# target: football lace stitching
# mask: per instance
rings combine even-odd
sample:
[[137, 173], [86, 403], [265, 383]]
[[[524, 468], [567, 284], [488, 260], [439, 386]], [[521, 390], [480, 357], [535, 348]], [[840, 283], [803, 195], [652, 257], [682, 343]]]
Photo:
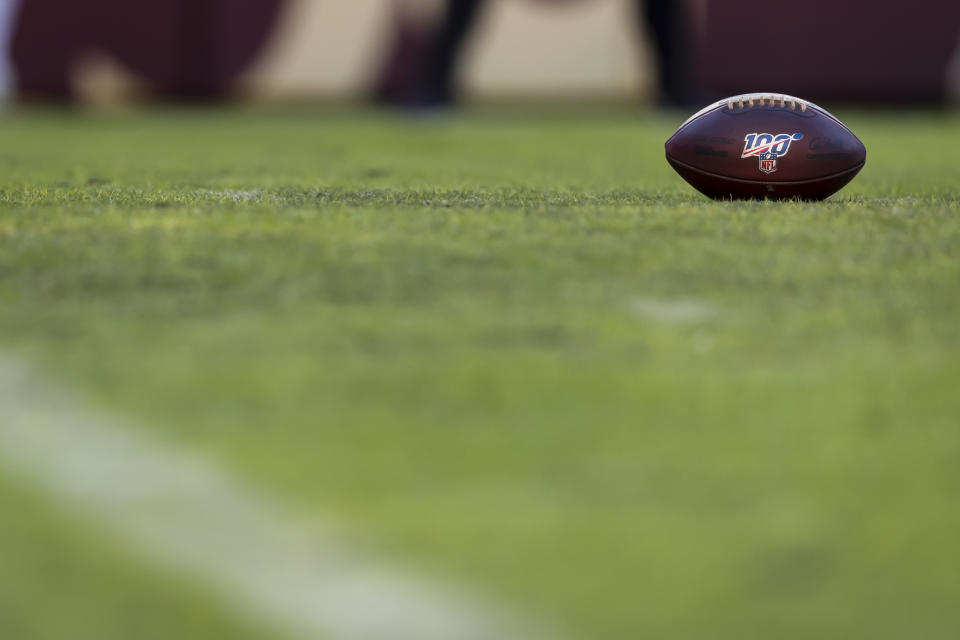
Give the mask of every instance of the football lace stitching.
[[[760, 106], [766, 106], [768, 101], [771, 107], [776, 106], [779, 102], [779, 107], [784, 108], [789, 104], [790, 110], [796, 110], [798, 103], [802, 112], [806, 112], [808, 106], [805, 102], [787, 96], [774, 94], [775, 95], [765, 95], [755, 98], [752, 96], [746, 96], [746, 103], [748, 107], [755, 107], [755, 102], [759, 101]], [[727, 108], [732, 111], [735, 107], [743, 110], [745, 101], [743, 96], [736, 96], [727, 99]]]

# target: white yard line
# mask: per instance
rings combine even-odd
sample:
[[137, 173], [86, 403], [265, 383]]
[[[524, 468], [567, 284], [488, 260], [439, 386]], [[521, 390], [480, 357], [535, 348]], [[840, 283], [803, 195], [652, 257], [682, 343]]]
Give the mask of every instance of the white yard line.
[[292, 634], [327, 640], [509, 640], [533, 637], [485, 607], [444, 586], [405, 573], [349, 549], [239, 483], [210, 462], [157, 441], [117, 420], [91, 411], [18, 360], [0, 355], [0, 464], [16, 476], [43, 488], [69, 507], [124, 536], [134, 548], [161, 565], [203, 580], [239, 611]]
[[665, 299], [646, 297], [638, 297], [631, 300], [630, 307], [634, 314], [643, 318], [665, 324], [672, 324], [677, 325], [701, 323], [718, 316], [718, 309], [708, 302], [695, 299]]

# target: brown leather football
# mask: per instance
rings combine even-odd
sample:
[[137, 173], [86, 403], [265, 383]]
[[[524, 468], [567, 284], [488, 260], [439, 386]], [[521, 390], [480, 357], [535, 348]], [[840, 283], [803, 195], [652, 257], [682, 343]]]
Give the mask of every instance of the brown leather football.
[[684, 122], [665, 145], [667, 161], [686, 181], [703, 194], [716, 199], [774, 199], [797, 198], [807, 200], [820, 200], [828, 197], [847, 184], [865, 164], [866, 150], [861, 141], [837, 118], [816, 105], [798, 98], [781, 94], [756, 93], [737, 96], [719, 101], [703, 109]]

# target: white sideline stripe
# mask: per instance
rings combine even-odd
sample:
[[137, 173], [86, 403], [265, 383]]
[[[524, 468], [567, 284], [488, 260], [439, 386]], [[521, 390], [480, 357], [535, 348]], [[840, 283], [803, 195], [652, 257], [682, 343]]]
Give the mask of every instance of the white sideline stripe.
[[350, 550], [259, 497], [207, 461], [155, 441], [118, 421], [84, 409], [81, 403], [51, 385], [20, 360], [0, 355], [0, 462], [16, 476], [36, 483], [85, 516], [92, 516], [123, 535], [148, 558], [205, 581], [238, 610], [294, 635], [331, 640], [510, 640], [535, 637], [486, 607], [447, 588], [409, 575]]
[[687, 324], [696, 323], [708, 320], [718, 315], [718, 309], [708, 302], [694, 299], [661, 299], [646, 297], [636, 297], [631, 302], [631, 309], [635, 315], [655, 321], [667, 324]]

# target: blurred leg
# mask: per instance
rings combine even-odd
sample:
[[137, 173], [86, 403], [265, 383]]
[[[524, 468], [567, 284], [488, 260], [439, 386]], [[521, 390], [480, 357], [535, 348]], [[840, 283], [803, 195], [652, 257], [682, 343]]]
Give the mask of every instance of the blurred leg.
[[394, 0], [391, 9], [391, 24], [389, 38], [386, 45], [386, 54], [380, 67], [376, 72], [372, 96], [375, 102], [385, 105], [405, 105], [414, 97], [413, 93], [418, 89], [423, 71], [422, 67], [425, 59], [425, 50], [433, 30], [411, 14], [405, 4], [399, 0]]
[[484, 0], [448, 0], [434, 39], [427, 51], [423, 77], [417, 101], [429, 105], [449, 105], [455, 98], [457, 68], [465, 43], [477, 21]]
[[645, 30], [652, 37], [653, 47], [657, 55], [656, 70], [661, 103], [671, 106], [688, 106], [694, 99], [689, 75], [689, 22], [685, 4], [682, 0], [638, 0], [637, 14], [640, 19], [640, 28]]

